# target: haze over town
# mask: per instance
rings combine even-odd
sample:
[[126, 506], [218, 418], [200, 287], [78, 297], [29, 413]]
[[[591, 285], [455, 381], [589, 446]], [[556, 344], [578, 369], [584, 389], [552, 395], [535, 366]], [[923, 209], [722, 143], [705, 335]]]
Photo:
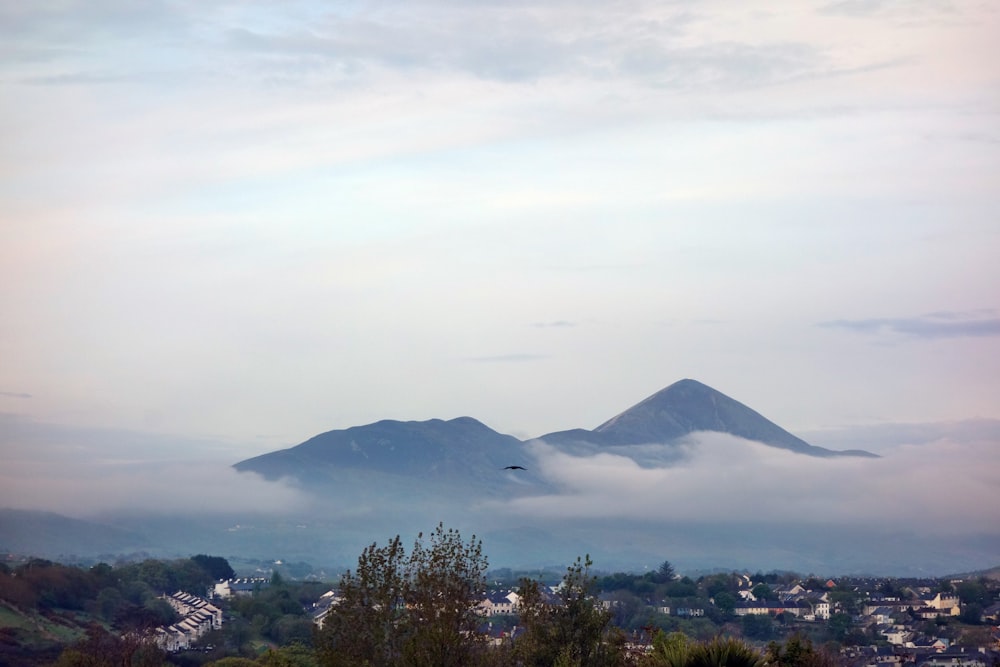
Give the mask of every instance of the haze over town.
[[696, 378], [745, 403], [812, 444], [877, 452], [880, 460], [811, 460], [725, 436], [699, 436], [684, 467], [648, 470], [612, 453], [578, 457], [530, 443], [531, 463], [563, 492], [512, 501], [507, 510], [533, 516], [678, 519], [813, 518], [834, 523], [876, 521], [873, 512], [909, 528], [976, 534], [1000, 526], [1000, 263], [1000, 61], [994, 55], [1000, 8], [981, 2], [784, 2], [757, 8], [735, 1], [666, 2], [146, 3], [88, 2], [0, 4], [0, 507], [43, 508], [80, 516], [122, 508], [199, 507], [177, 484], [210, 489], [212, 507], [287, 511], [310, 504], [298, 489], [232, 472], [235, 461], [298, 443], [320, 432], [374, 422], [470, 416], [521, 439], [601, 422], [679, 378]]

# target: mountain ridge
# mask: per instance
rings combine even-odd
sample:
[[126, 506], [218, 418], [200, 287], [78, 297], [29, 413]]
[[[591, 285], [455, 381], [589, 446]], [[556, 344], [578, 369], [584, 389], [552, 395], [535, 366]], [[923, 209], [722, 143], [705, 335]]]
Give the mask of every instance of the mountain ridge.
[[[458, 489], [476, 488], [487, 495], [508, 495], [543, 490], [548, 484], [531, 470], [498, 476], [497, 472], [512, 464], [524, 465], [528, 455], [524, 449], [526, 442], [494, 430], [474, 418], [466, 416], [446, 420], [400, 421], [387, 419], [364, 425], [323, 432], [295, 446], [237, 462], [233, 467], [240, 472], [254, 472], [268, 479], [293, 478], [306, 485], [323, 486], [332, 481], [350, 486], [352, 472], [376, 472], [414, 480], [446, 482]], [[531, 439], [566, 448], [582, 444], [592, 448], [624, 451], [624, 447], [642, 444], [671, 444], [697, 431], [713, 431], [725, 433], [804, 455], [827, 458], [843, 456], [878, 457], [862, 450], [839, 451], [813, 446], [788, 432], [749, 407], [694, 379], [679, 380], [602, 423], [594, 430], [576, 429], [556, 432]]]
[[672, 442], [696, 432], [705, 431], [721, 432], [801, 454], [826, 458], [849, 456], [879, 458], [874, 454], [861, 450], [833, 450], [812, 445], [799, 438], [744, 404], [696, 380], [682, 379], [657, 392], [591, 430], [578, 429], [556, 432], [540, 437], [541, 440], [566, 444], [585, 443], [606, 447]]

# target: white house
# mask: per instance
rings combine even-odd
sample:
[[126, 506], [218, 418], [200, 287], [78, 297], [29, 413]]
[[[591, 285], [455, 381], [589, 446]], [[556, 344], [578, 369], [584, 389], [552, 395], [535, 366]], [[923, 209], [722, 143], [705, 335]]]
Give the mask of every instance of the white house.
[[517, 613], [519, 604], [520, 596], [515, 592], [497, 592], [489, 595], [475, 606], [475, 609], [478, 614], [485, 617], [496, 615], [511, 615]]

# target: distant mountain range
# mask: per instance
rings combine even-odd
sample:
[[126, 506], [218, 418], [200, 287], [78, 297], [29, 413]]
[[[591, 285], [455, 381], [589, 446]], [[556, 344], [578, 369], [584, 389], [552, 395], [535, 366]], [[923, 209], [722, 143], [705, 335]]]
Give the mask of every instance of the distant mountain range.
[[[693, 379], [672, 384], [594, 428], [560, 431], [525, 440], [499, 433], [471, 417], [406, 422], [389, 420], [319, 434], [300, 444], [235, 463], [234, 470], [274, 481], [274, 486], [254, 484], [255, 508], [275, 489], [271, 510], [214, 510], [208, 500], [203, 513], [121, 511], [88, 523], [36, 512], [0, 511], [0, 550], [47, 555], [140, 552], [162, 555], [212, 554], [251, 559], [279, 558], [328, 566], [351, 566], [364, 546], [399, 535], [406, 540], [441, 523], [481, 537], [492, 566], [562, 566], [587, 553], [603, 568], [641, 569], [668, 560], [684, 568], [788, 569], [821, 573], [884, 573], [918, 575], [994, 566], [1000, 545], [1000, 533], [992, 526], [947, 537], [901, 524], [875, 506], [858, 510], [858, 492], [873, 480], [898, 485], [901, 494], [920, 493], [869, 452], [857, 449], [839, 451], [811, 445], [745, 405]], [[744, 448], [737, 438], [763, 444]], [[775, 511], [774, 497], [789, 511]], [[821, 484], [827, 493], [812, 493]]]
[[[292, 448], [272, 452], [236, 463], [238, 471], [258, 473], [267, 479], [292, 478], [309, 487], [322, 487], [334, 480], [347, 483], [359, 473], [381, 473], [408, 480], [407, 488], [422, 480], [455, 489], [474, 487], [486, 495], [507, 495], [539, 490], [546, 483], [531, 471], [524, 448], [526, 441], [496, 432], [470, 416], [453, 419], [403, 422], [390, 420], [320, 434]], [[836, 451], [810, 445], [745, 405], [696, 380], [684, 379], [671, 385], [591, 430], [575, 429], [547, 434], [537, 438], [557, 447], [574, 450], [582, 446], [592, 450], [622, 451], [635, 445], [674, 444], [696, 432], [720, 432], [811, 457], [877, 457], [863, 450]], [[529, 469], [514, 475], [497, 475], [507, 465], [527, 465]]]

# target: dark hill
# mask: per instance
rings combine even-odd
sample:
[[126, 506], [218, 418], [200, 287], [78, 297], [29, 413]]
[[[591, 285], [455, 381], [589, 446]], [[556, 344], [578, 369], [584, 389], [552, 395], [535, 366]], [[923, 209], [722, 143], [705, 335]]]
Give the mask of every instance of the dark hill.
[[233, 467], [242, 472], [255, 472], [270, 480], [289, 477], [311, 486], [334, 480], [343, 482], [346, 474], [356, 480], [362, 475], [377, 473], [433, 483], [447, 482], [451, 486], [476, 487], [488, 492], [511, 481], [529, 481], [534, 478], [530, 470], [513, 478], [501, 470], [508, 465], [526, 465], [520, 441], [512, 436], [500, 434], [469, 416], [450, 420], [406, 421], [384, 420], [372, 424], [327, 432], [316, 436], [294, 447], [266, 454], [239, 462]]
[[745, 405], [696, 380], [685, 379], [676, 382], [602, 424], [592, 431], [577, 429], [544, 435], [541, 439], [556, 444], [588, 443], [605, 447], [610, 447], [657, 443], [668, 443], [695, 432], [706, 431], [725, 433], [803, 454], [822, 457], [847, 456], [877, 456], [860, 450], [837, 451], [811, 445], [788, 432]]

